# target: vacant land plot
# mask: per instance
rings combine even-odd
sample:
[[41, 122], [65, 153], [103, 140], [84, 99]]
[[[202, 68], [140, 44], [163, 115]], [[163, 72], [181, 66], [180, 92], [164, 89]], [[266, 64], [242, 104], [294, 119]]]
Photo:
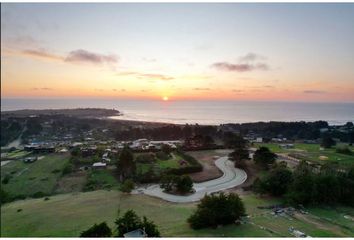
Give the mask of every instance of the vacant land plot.
[[190, 175], [194, 182], [201, 182], [211, 180], [222, 176], [222, 172], [215, 165], [216, 156], [220, 157], [225, 156], [231, 152], [230, 150], [205, 150], [201, 151], [190, 151], [186, 154], [190, 155], [199, 161], [203, 166], [203, 171], [201, 172], [190, 174]]
[[[265, 146], [274, 152], [279, 153], [285, 153], [290, 154], [296, 156], [300, 159], [315, 162], [321, 164], [328, 162], [337, 163], [346, 166], [354, 164], [354, 155], [350, 155], [342, 154], [336, 152], [336, 148], [342, 146], [346, 145], [340, 145], [333, 147], [329, 149], [321, 149], [319, 144], [294, 144], [294, 148], [286, 149], [280, 147], [279, 144], [273, 143], [265, 143], [263, 144], [256, 144], [255, 147], [261, 146]], [[354, 152], [354, 147], [348, 146], [353, 152]]]
[[[26, 197], [27, 196], [31, 196], [37, 192], [41, 192], [45, 194], [52, 194], [54, 190], [58, 180], [61, 177], [63, 168], [67, 164], [69, 160], [67, 156], [61, 155], [51, 154], [39, 159], [35, 162], [31, 163], [25, 163], [21, 161], [12, 161], [4, 166], [1, 167], [1, 173], [2, 183], [1, 187], [7, 192], [13, 196], [21, 195]], [[9, 179], [7, 183], [3, 183], [5, 178]]]
[[[150, 163], [137, 163], [137, 168], [138, 172], [145, 173], [152, 167], [157, 170], [156, 171], [160, 172], [167, 169], [179, 168], [181, 167], [180, 162], [182, 159], [180, 155], [176, 153], [171, 153], [171, 157], [169, 159], [163, 160], [156, 157], [155, 156], [155, 161]], [[142, 155], [140, 154], [135, 154], [138, 155]]]
[[82, 191], [87, 181], [87, 175], [88, 175], [86, 171], [78, 171], [66, 175], [59, 179], [59, 180], [56, 187], [55, 193], [61, 193], [78, 192]]
[[[257, 206], [266, 206], [279, 203], [279, 200], [259, 198], [252, 194], [243, 196], [250, 222], [239, 226], [233, 225], [212, 229], [191, 230], [186, 221], [195, 209], [197, 204], [176, 204], [142, 195], [134, 195], [124, 194], [114, 190], [110, 191], [99, 191], [51, 196], [49, 200], [37, 199], [22, 200], [1, 206], [1, 233], [3, 237], [28, 236], [36, 237], [43, 236], [59, 237], [79, 236], [80, 232], [97, 223], [105, 221], [113, 228], [119, 209], [123, 212], [129, 209], [134, 209], [140, 216], [144, 215], [151, 219], [157, 224], [162, 236], [175, 236], [192, 237], [203, 236], [220, 237], [224, 236], [231, 237], [252, 237], [291, 236], [287, 229], [291, 226], [311, 236], [352, 236], [353, 232], [339, 224], [320, 219], [321, 215], [330, 215], [334, 220], [342, 217], [342, 212], [337, 210], [325, 209], [318, 213], [315, 208], [312, 213], [305, 216], [311, 216], [311, 221], [306, 221], [293, 217], [272, 216], [271, 210], [257, 208]], [[354, 209], [346, 209], [346, 214], [352, 214]], [[18, 212], [18, 208], [23, 210]]]
[[118, 189], [120, 185], [120, 184], [117, 179], [114, 175], [114, 170], [102, 169], [93, 169], [88, 172], [87, 182], [83, 188], [84, 191], [91, 191], [101, 189]]

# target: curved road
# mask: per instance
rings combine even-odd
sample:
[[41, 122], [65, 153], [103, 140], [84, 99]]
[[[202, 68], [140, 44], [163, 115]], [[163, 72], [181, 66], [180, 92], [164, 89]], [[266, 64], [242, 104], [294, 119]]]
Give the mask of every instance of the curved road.
[[144, 193], [144, 194], [156, 197], [172, 202], [182, 203], [199, 201], [205, 194], [209, 194], [223, 190], [235, 187], [243, 183], [247, 179], [247, 175], [245, 171], [241, 169], [235, 168], [233, 162], [229, 161], [227, 156], [222, 157], [215, 161], [215, 165], [223, 172], [223, 176], [219, 178], [204, 182], [200, 183], [194, 183], [193, 188], [195, 189], [195, 193], [187, 196], [179, 196], [166, 193], [162, 190], [158, 184], [152, 185], [146, 188], [140, 188], [132, 192], [135, 193]]

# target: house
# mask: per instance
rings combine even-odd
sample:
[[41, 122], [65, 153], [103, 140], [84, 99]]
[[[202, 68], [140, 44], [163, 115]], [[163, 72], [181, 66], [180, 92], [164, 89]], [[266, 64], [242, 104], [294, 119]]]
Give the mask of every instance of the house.
[[263, 142], [263, 138], [261, 137], [257, 137], [255, 141], [257, 143], [262, 143]]
[[86, 157], [95, 155], [97, 151], [97, 146], [91, 146], [89, 147], [81, 148], [81, 153], [83, 157]]
[[60, 150], [59, 149], [59, 153], [67, 153], [68, 151], [68, 149], [64, 148]]
[[97, 162], [93, 163], [92, 167], [96, 169], [105, 169], [107, 165], [106, 163], [100, 162]]
[[123, 233], [124, 238], [141, 238], [148, 237], [144, 230], [140, 229], [136, 229], [136, 230], [131, 231], [124, 234]]

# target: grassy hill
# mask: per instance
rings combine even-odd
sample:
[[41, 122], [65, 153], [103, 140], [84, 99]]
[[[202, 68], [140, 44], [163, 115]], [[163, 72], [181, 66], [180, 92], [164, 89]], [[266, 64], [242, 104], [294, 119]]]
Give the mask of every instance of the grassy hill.
[[[259, 198], [252, 194], [243, 196], [250, 222], [239, 226], [233, 225], [213, 229], [191, 230], [186, 221], [196, 207], [196, 204], [176, 204], [143, 195], [128, 195], [115, 190], [109, 191], [101, 190], [91, 192], [63, 194], [51, 196], [49, 200], [39, 199], [22, 200], [3, 205], [1, 209], [1, 237], [77, 237], [81, 232], [94, 224], [105, 221], [113, 228], [119, 209], [123, 212], [129, 209], [134, 209], [140, 216], [145, 215], [157, 224], [162, 236], [169, 237], [175, 236], [184, 237], [220, 237], [224, 236], [233, 237], [252, 237], [291, 236], [287, 229], [292, 226], [311, 236], [353, 236], [353, 221], [342, 216], [354, 216], [354, 210], [350, 208], [324, 209], [320, 211], [314, 208], [311, 214], [291, 217], [273, 216], [268, 209], [258, 209], [257, 206], [265, 206], [275, 204], [280, 200]], [[340, 224], [335, 223], [340, 219]]]

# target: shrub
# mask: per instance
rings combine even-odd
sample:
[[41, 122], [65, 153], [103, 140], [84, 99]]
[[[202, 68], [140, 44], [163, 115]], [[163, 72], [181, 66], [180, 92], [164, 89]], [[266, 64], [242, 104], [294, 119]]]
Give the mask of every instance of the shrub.
[[11, 178], [11, 176], [9, 175], [5, 175], [4, 179], [2, 181], [3, 184], [8, 184]]
[[111, 230], [106, 223], [107, 222], [103, 222], [99, 224], [95, 224], [90, 228], [85, 231], [83, 231], [80, 235], [80, 237], [110, 237], [112, 236], [112, 232]]
[[134, 189], [135, 185], [135, 183], [130, 179], [128, 179], [124, 181], [120, 188], [121, 191], [124, 192], [129, 193]]
[[32, 195], [33, 198], [41, 198], [45, 196], [46, 196], [46, 194], [40, 191], [37, 192]]
[[231, 193], [227, 195], [223, 193], [217, 195], [206, 195], [197, 206], [197, 210], [188, 218], [188, 222], [193, 229], [199, 229], [209, 227], [217, 227], [219, 224], [224, 225], [234, 223], [238, 220], [245, 215], [245, 209], [243, 203], [237, 194]]
[[74, 168], [73, 164], [69, 163], [67, 163], [64, 167], [62, 171], [62, 174], [65, 175], [71, 173], [74, 169]]
[[170, 155], [165, 153], [166, 152], [160, 151], [156, 153], [156, 157], [161, 160], [168, 160], [170, 157]]
[[338, 153], [349, 155], [352, 155], [352, 151], [346, 146], [342, 147], [338, 147], [336, 150], [337, 154]]
[[136, 157], [136, 161], [140, 163], [152, 163], [156, 161], [155, 156], [155, 154], [151, 153], [143, 153], [141, 154]]

